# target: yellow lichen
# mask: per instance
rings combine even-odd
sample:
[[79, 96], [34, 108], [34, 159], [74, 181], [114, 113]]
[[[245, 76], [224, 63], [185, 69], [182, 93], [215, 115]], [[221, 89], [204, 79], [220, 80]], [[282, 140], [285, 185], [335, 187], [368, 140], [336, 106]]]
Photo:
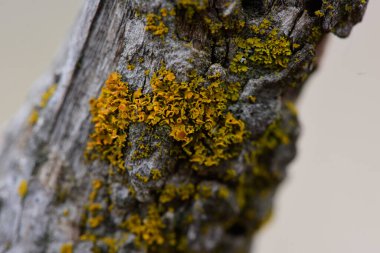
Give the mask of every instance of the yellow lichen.
[[160, 195], [160, 203], [164, 204], [172, 201], [177, 198], [178, 198], [183, 201], [187, 200], [194, 196], [195, 192], [195, 186], [191, 183], [187, 183], [189, 184], [182, 184], [178, 186], [177, 186], [170, 184], [165, 185], [164, 189], [163, 190]]
[[91, 228], [95, 228], [99, 226], [104, 220], [104, 217], [101, 215], [97, 215], [99, 216], [92, 217], [88, 219], [88, 223]]
[[189, 184], [184, 184], [179, 186], [177, 189], [177, 193], [180, 198], [180, 199], [184, 201], [189, 199], [194, 195], [195, 191], [195, 186], [191, 183], [187, 183]]
[[135, 235], [137, 240], [145, 242], [148, 245], [154, 245], [152, 244], [161, 245], [164, 243], [164, 239], [162, 231], [166, 227], [162, 220], [160, 216], [156, 206], [153, 205], [149, 207], [147, 216], [142, 219], [138, 214], [134, 214], [130, 215], [126, 221], [121, 224], [121, 228], [126, 229]]
[[149, 180], [150, 179], [146, 176], [139, 174], [141, 173], [136, 173], [136, 177], [140, 182], [147, 183]]
[[229, 181], [235, 179], [237, 175], [236, 171], [233, 169], [230, 169], [226, 170], [226, 173], [224, 177], [224, 180]]
[[68, 217], [70, 213], [71, 212], [67, 209], [64, 209], [63, 214], [64, 217]]
[[133, 71], [135, 68], [136, 67], [132, 64], [128, 64], [127, 67], [128, 70]]
[[219, 189], [217, 194], [219, 195], [217, 196], [223, 199], [227, 199], [229, 197], [230, 193], [227, 187], [223, 186], [222, 185]]
[[[152, 88], [152, 95], [142, 94], [141, 89], [136, 90], [133, 94], [129, 91], [128, 84], [121, 80], [121, 75], [113, 72], [108, 79], [99, 98], [91, 101], [91, 112], [93, 117], [94, 129], [87, 147], [87, 153], [90, 158], [100, 158], [106, 160], [119, 169], [125, 169], [123, 150], [127, 145], [127, 129], [131, 123], [143, 122], [151, 126], [160, 125], [167, 125], [171, 128], [170, 135], [176, 141], [180, 142], [185, 153], [190, 157], [190, 161], [196, 163], [207, 166], [217, 165], [221, 161], [232, 157], [233, 153], [229, 152], [231, 145], [241, 143], [245, 132], [245, 124], [240, 120], [236, 119], [232, 113], [226, 111], [228, 103], [237, 100], [240, 85], [236, 83], [228, 84], [215, 77], [209, 77], [205, 78], [196, 74], [191, 74], [188, 82], [179, 82], [173, 72], [163, 67], [154, 73], [150, 83]], [[137, 159], [146, 157], [136, 154]]]
[[72, 253], [73, 251], [73, 247], [72, 243], [66, 243], [62, 245], [61, 244], [60, 253]]
[[324, 13], [320, 10], [318, 10], [314, 12], [315, 16], [319, 17], [323, 17], [324, 15]]
[[162, 203], [166, 203], [172, 201], [176, 196], [176, 186], [175, 186], [171, 184], [167, 184], [161, 194], [159, 200]]
[[114, 238], [110, 237], [103, 237], [105, 238], [101, 238], [101, 242], [102, 241], [106, 244], [108, 248], [108, 252], [106, 253], [116, 253], [118, 248], [117, 246], [117, 242]]
[[206, 185], [198, 185], [197, 189], [198, 193], [197, 195], [199, 195], [196, 197], [210, 198], [212, 195], [212, 188], [211, 190], [210, 186]]
[[272, 68], [286, 68], [292, 53], [290, 40], [284, 36], [279, 36], [279, 31], [275, 28], [271, 28], [271, 23], [265, 19], [257, 26], [253, 24], [250, 28], [253, 36], [245, 39], [241, 38], [235, 38], [235, 43], [239, 50], [238, 51], [232, 60], [230, 66], [230, 70], [234, 73], [243, 73], [248, 71], [251, 67], [251, 65]]
[[34, 125], [37, 123], [39, 117], [39, 113], [37, 109], [33, 109], [28, 119], [28, 123], [33, 126]]
[[209, 3], [208, 4], [208, 0], [177, 0], [177, 7], [186, 11], [185, 13], [187, 18], [191, 20], [196, 12], [198, 12], [205, 11]]
[[298, 115], [298, 111], [296, 105], [295, 106], [294, 102], [290, 101], [287, 101], [286, 100], [285, 105], [292, 115], [294, 116]]
[[103, 185], [102, 181], [98, 179], [96, 179], [92, 181], [92, 191], [89, 196], [89, 199], [91, 203], [95, 201], [96, 197], [97, 197], [98, 191]]
[[55, 85], [50, 86], [43, 94], [41, 98], [39, 106], [42, 108], [46, 107], [47, 104], [52, 96], [55, 92], [57, 87], [57, 84], [53, 84]]
[[160, 170], [158, 169], [152, 169], [150, 173], [153, 180], [159, 180], [162, 176], [162, 174]]
[[266, 167], [266, 166], [260, 163], [260, 157], [265, 154], [265, 153], [275, 149], [277, 147], [282, 144], [285, 145], [289, 144], [290, 140], [288, 135], [284, 131], [281, 127], [279, 121], [276, 121], [269, 125], [263, 135], [257, 140], [252, 142], [254, 148], [253, 150], [246, 159], [248, 163], [252, 164], [252, 171], [254, 176], [263, 178], [263, 179], [271, 181], [273, 179], [273, 175], [271, 173]]
[[152, 32], [153, 35], [162, 37], [167, 34], [169, 30], [167, 26], [164, 23], [161, 16], [151, 13], [147, 15], [146, 19], [146, 23], [145, 30], [148, 31]]
[[92, 234], [86, 233], [88, 234], [85, 234], [81, 235], [79, 239], [82, 241], [90, 241], [95, 242], [96, 240], [96, 236]]
[[248, 99], [250, 103], [255, 103], [257, 99], [257, 97], [255, 96], [249, 96]]
[[26, 195], [28, 191], [28, 183], [27, 181], [23, 179], [19, 184], [18, 190], [18, 194], [22, 199], [25, 198]]
[[99, 203], [91, 203], [88, 208], [89, 211], [92, 212], [96, 212], [102, 209], [103, 208], [101, 204]]
[[28, 123], [32, 126], [36, 124], [38, 120], [40, 112], [39, 114], [39, 111], [44, 108], [45, 108], [51, 98], [55, 92], [57, 87], [57, 84], [53, 84], [55, 85], [50, 86], [42, 95], [38, 106], [37, 106], [32, 110], [28, 119]]

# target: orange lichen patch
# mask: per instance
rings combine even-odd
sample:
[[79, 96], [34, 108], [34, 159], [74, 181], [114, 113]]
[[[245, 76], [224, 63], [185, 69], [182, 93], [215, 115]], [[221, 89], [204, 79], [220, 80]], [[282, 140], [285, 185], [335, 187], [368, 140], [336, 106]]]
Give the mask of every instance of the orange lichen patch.
[[92, 115], [92, 121], [94, 124], [94, 128], [93, 132], [90, 136], [90, 140], [87, 145], [87, 152], [86, 152], [90, 159], [100, 158], [108, 161], [117, 168], [124, 170], [124, 161], [123, 150], [126, 146], [127, 135], [127, 131], [131, 121], [130, 116], [128, 112], [139, 110], [134, 110], [136, 106], [131, 103], [132, 97], [128, 88], [128, 84], [121, 80], [121, 75], [117, 73], [112, 73], [107, 80], [98, 99], [90, 101], [90, 111]]
[[208, 166], [216, 165], [222, 160], [229, 158], [228, 149], [232, 144], [241, 143], [245, 128], [244, 123], [236, 118], [230, 113], [226, 113], [227, 105], [237, 97], [236, 94], [239, 90], [239, 84], [227, 84], [217, 78], [207, 78], [194, 74], [189, 76], [190, 80], [187, 82], [177, 82], [174, 73], [164, 68], [162, 68], [154, 74], [151, 81], [151, 85], [153, 89], [153, 98], [149, 114], [147, 118], [149, 124], [165, 124], [170, 126], [171, 130], [170, 135], [176, 140], [182, 143], [183, 150], [190, 156], [190, 161]]
[[161, 245], [164, 243], [163, 230], [165, 229], [165, 225], [162, 220], [160, 216], [156, 206], [153, 205], [149, 207], [147, 216], [143, 219], [137, 214], [131, 214], [127, 220], [121, 224], [121, 228], [126, 229], [132, 233], [136, 235], [136, 240], [139, 242], [143, 241], [148, 245], [154, 245], [152, 244]]
[[62, 245], [61, 244], [60, 253], [72, 253], [73, 251], [73, 247], [72, 243], [66, 243]]
[[98, 190], [103, 186], [103, 184], [101, 180], [97, 179], [96, 179], [92, 181], [92, 185], [93, 189]]
[[127, 83], [122, 81], [120, 74], [112, 73], [109, 77], [98, 99], [91, 101], [91, 113], [93, 117], [94, 129], [87, 146], [87, 153], [90, 159], [100, 158], [109, 162], [117, 168], [125, 170], [123, 150], [127, 147], [127, 131], [130, 123], [142, 122], [151, 126], [166, 125], [170, 127], [170, 136], [181, 144], [184, 152], [190, 157], [190, 161], [201, 165], [210, 166], [217, 165], [221, 161], [231, 158], [234, 154], [228, 151], [232, 145], [242, 143], [245, 130], [243, 121], [236, 119], [234, 115], [227, 111], [228, 104], [238, 99], [240, 83], [225, 83], [217, 76], [205, 77], [195, 74], [189, 75], [189, 82], [179, 82], [173, 72], [163, 67], [154, 73], [150, 82], [152, 89], [152, 95], [143, 94], [140, 88], [131, 94]]
[[19, 185], [18, 190], [18, 195], [21, 196], [19, 197], [23, 199], [26, 195], [28, 191], [28, 182], [26, 180], [22, 180]]
[[191, 141], [186, 130], [186, 126], [182, 124], [178, 125], [176, 125], [172, 126], [172, 129], [170, 135], [171, 136], [176, 140], [178, 141], [182, 141], [187, 143]]
[[147, 15], [146, 19], [146, 23], [145, 30], [148, 31], [152, 32], [153, 35], [162, 37], [167, 34], [169, 30], [167, 26], [164, 23], [161, 16], [151, 13]]

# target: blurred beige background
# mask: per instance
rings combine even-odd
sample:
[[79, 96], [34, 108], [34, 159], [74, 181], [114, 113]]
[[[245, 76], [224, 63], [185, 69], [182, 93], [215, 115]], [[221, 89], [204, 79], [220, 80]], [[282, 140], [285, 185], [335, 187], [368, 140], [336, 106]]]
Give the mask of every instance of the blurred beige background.
[[[380, 0], [371, 0], [364, 22], [356, 27], [348, 40], [341, 40], [335, 37], [330, 39], [325, 55], [319, 70], [309, 82], [299, 102], [300, 119], [303, 125], [302, 135], [298, 144], [299, 152], [297, 159], [290, 167], [288, 179], [279, 191], [273, 220], [259, 235], [256, 244], [256, 253], [359, 253], [380, 253], [380, 168], [379, 164], [380, 126]], [[20, 106], [32, 84], [49, 66], [60, 45], [65, 38], [80, 6], [81, 0], [0, 0], [0, 126], [12, 116]]]

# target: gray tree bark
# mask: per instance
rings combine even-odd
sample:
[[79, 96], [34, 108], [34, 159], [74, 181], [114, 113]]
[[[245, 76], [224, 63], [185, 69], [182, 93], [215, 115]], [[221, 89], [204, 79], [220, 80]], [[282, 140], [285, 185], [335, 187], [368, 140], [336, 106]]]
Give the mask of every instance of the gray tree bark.
[[[353, 26], [362, 19], [367, 4], [366, 0], [340, 0], [324, 1], [291, 0], [287, 1], [263, 0], [86, 0], [68, 41], [50, 71], [38, 82], [24, 106], [11, 122], [0, 143], [0, 253], [36, 252], [248, 252], [254, 235], [270, 216], [277, 186], [285, 177], [287, 165], [295, 156], [295, 143], [299, 130], [294, 103], [304, 83], [315, 68], [317, 48], [325, 34], [332, 32], [341, 37], [348, 36]], [[204, 79], [195, 89], [206, 89], [216, 82], [227, 89], [237, 82], [241, 84], [237, 98], [228, 98], [221, 116], [208, 115], [216, 121], [213, 130], [205, 130], [206, 126], [199, 122], [199, 131], [189, 135], [189, 144], [183, 144], [184, 133], [176, 134], [177, 123], [164, 124], [173, 118], [163, 115], [161, 123], [130, 121], [126, 130], [117, 129], [117, 134], [126, 133], [128, 137], [121, 147], [123, 163], [117, 168], [110, 158], [101, 154], [104, 146], [111, 147], [115, 144], [114, 137], [101, 136], [113, 140], [107, 145], [103, 138], [97, 148], [89, 148], [88, 143], [94, 140], [94, 118], [110, 106], [99, 109], [90, 108], [89, 101], [104, 94], [104, 84], [111, 73], [117, 71], [132, 93], [140, 88], [143, 94], [151, 98], [157, 97], [151, 80], [156, 76], [159, 80], [172, 79], [161, 75], [159, 69], [175, 75], [175, 80], [186, 85], [195, 79], [193, 72]], [[215, 144], [215, 131], [229, 129], [221, 146]], [[206, 149], [204, 160], [195, 156], [200, 146]], [[240, 130], [226, 120], [233, 114], [231, 122], [244, 125]], [[190, 108], [184, 108], [184, 118], [190, 118]], [[243, 128], [245, 133], [242, 140], [238, 134]], [[215, 97], [215, 104], [221, 105], [220, 99]], [[213, 105], [206, 101], [205, 110]], [[179, 101], [186, 101], [179, 95]]]

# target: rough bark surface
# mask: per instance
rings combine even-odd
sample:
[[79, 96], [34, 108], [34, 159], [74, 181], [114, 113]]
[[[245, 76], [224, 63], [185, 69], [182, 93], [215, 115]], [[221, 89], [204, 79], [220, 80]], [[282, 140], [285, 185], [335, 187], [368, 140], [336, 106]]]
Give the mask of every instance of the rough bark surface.
[[[69, 39], [51, 70], [39, 81], [22, 110], [12, 121], [0, 141], [0, 253], [42, 252], [249, 252], [252, 236], [269, 217], [276, 188], [286, 175], [285, 167], [295, 155], [295, 142], [299, 129], [293, 103], [297, 97], [304, 82], [315, 67], [315, 52], [323, 35], [332, 32], [341, 37], [348, 36], [353, 26], [361, 20], [367, 4], [365, 0], [334, 0], [328, 1], [308, 0], [192, 0], [86, 0]], [[128, 84], [131, 91], [141, 89], [144, 94], [152, 94], [150, 82], [153, 75], [163, 67], [175, 74], [176, 80], [186, 81], [194, 70], [202, 77], [218, 74], [218, 81], [227, 84], [237, 82], [241, 84], [238, 99], [229, 102], [226, 112], [232, 113], [234, 119], [244, 122], [244, 140], [227, 147], [228, 159], [221, 159], [212, 165], [201, 163], [181, 152], [183, 143], [176, 139], [167, 125], [152, 125], [132, 122], [128, 129], [128, 143], [123, 150], [125, 171], [113, 167], [105, 158], [86, 161], [84, 155], [89, 138], [94, 129], [88, 101], [98, 97], [105, 82], [111, 73], [117, 71]], [[265, 62], [235, 57], [239, 52], [251, 56], [259, 53], [259, 46], [239, 46], [238, 40], [256, 39], [265, 44], [271, 31], [275, 37], [270, 43], [285, 43], [286, 50], [290, 50], [278, 65]], [[142, 145], [149, 146], [149, 154], [138, 158], [134, 157]], [[272, 60], [276, 62], [275, 46], [265, 45]], [[147, 28], [147, 16], [153, 15], [153, 28]], [[231, 71], [234, 60], [241, 71]], [[161, 20], [166, 31], [157, 33]], [[56, 90], [45, 93], [55, 83]], [[264, 31], [255, 32], [253, 25]], [[261, 26], [266, 19], [270, 24]]]

